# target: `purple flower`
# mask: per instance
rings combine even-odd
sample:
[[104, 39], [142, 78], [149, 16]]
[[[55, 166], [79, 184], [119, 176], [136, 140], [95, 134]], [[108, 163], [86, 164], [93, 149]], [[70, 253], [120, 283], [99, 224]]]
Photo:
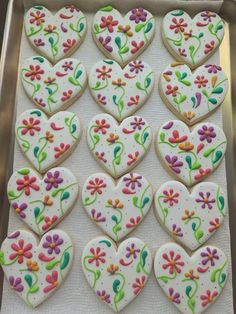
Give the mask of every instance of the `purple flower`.
[[144, 22], [146, 21], [147, 13], [143, 8], [139, 8], [135, 9], [132, 9], [132, 14], [130, 16], [130, 20], [133, 21], [138, 24], [140, 21]]
[[126, 255], [127, 259], [128, 258], [131, 256], [133, 256], [134, 259], [138, 258], [137, 257], [137, 253], [141, 252], [140, 251], [140, 250], [139, 248], [135, 248], [135, 244], [133, 242], [130, 247], [126, 247], [127, 252], [128, 252]]
[[111, 302], [110, 298], [110, 294], [107, 294], [105, 290], [101, 290], [103, 291], [97, 291], [97, 294], [99, 298], [103, 301], [107, 303], [110, 303]]
[[138, 60], [136, 60], [134, 61], [129, 63], [130, 71], [131, 72], [135, 72], [137, 75], [138, 73], [143, 71], [144, 65], [143, 66], [142, 61]]
[[100, 35], [98, 39], [99, 41], [105, 49], [109, 51], [110, 52], [114, 51], [113, 50], [113, 48], [107, 44], [111, 41], [111, 36], [108, 36], [104, 38], [101, 36]]
[[43, 248], [48, 249], [48, 254], [52, 254], [54, 250], [55, 254], [60, 254], [60, 248], [57, 246], [60, 246], [64, 242], [62, 238], [59, 238], [59, 235], [55, 234], [52, 236], [48, 235], [47, 237], [46, 235], [46, 240], [43, 244]]
[[216, 17], [216, 14], [212, 12], [208, 11], [203, 12], [201, 13], [201, 17], [203, 17], [203, 20], [206, 21], [211, 22], [211, 18], [214, 17]]
[[46, 107], [46, 103], [44, 102], [42, 98], [39, 98], [35, 97], [34, 100], [37, 104], [43, 107]]
[[201, 255], [204, 259], [202, 260], [202, 264], [205, 265], [209, 262], [211, 263], [211, 266], [215, 266], [214, 258], [215, 260], [219, 260], [219, 256], [217, 254], [217, 250], [215, 249], [211, 250], [208, 246], [206, 249], [206, 252], [202, 252]]
[[68, 72], [66, 71], [70, 70], [73, 70], [73, 66], [71, 65], [73, 65], [73, 61], [68, 62], [67, 60], [62, 66], [63, 69], [64, 67], [64, 71]]
[[199, 192], [199, 194], [200, 198], [197, 198], [196, 201], [198, 203], [203, 203], [201, 207], [204, 209], [205, 209], [207, 205], [208, 207], [208, 209], [212, 209], [212, 205], [210, 204], [215, 203], [215, 199], [213, 197], [210, 201], [210, 192], [206, 192], [206, 194], [205, 196], [203, 192]]
[[98, 222], [105, 222], [106, 220], [106, 218], [104, 217], [102, 217], [102, 213], [101, 212], [97, 212], [95, 211], [97, 210], [93, 209], [92, 208], [91, 213], [93, 221]]
[[176, 156], [171, 157], [168, 155], [166, 155], [165, 158], [166, 162], [167, 160], [168, 166], [176, 173], [178, 174], [182, 171], [178, 168], [183, 166], [183, 162], [182, 161], [178, 161], [178, 157]]
[[184, 57], [187, 57], [186, 50], [187, 49], [184, 49], [178, 48], [179, 54]]
[[60, 172], [59, 171], [55, 171], [54, 174], [51, 172], [47, 172], [47, 176], [44, 180], [45, 183], [47, 184], [46, 189], [47, 191], [51, 190], [52, 187], [57, 188], [58, 188], [59, 184], [63, 182], [63, 179], [58, 176], [60, 176]]
[[200, 128], [198, 131], [199, 136], [200, 134], [200, 140], [202, 141], [207, 140], [208, 143], [211, 143], [212, 142], [212, 138], [215, 138], [216, 136], [216, 132], [215, 134], [214, 129], [213, 127], [209, 127], [209, 128], [205, 125], [203, 125], [201, 130]]
[[142, 128], [143, 125], [144, 127], [145, 123], [142, 118], [134, 117], [133, 123], [132, 121], [130, 124], [133, 128], [133, 130], [137, 130], [135, 129], [141, 130]]
[[210, 65], [205, 65], [205, 68], [208, 68], [208, 73], [217, 73], [217, 72], [222, 70], [223, 69], [219, 66], [215, 65], [208, 64]]
[[126, 187], [130, 187], [133, 191], [136, 187], [137, 184], [137, 187], [141, 187], [142, 186], [141, 182], [138, 181], [142, 179], [142, 176], [136, 176], [136, 177], [132, 174], [134, 173], [130, 173], [128, 176], [124, 177], [123, 181], [126, 182]]
[[174, 292], [174, 289], [173, 288], [169, 288], [169, 299], [173, 302], [177, 304], [180, 304], [180, 294], [178, 292]]
[[24, 219], [26, 217], [26, 213], [25, 215], [24, 211], [27, 207], [27, 204], [25, 203], [20, 204], [22, 205], [18, 205], [15, 201], [12, 205], [12, 206], [17, 214], [22, 218]]
[[9, 276], [9, 283], [11, 288], [18, 292], [22, 292], [24, 290], [24, 286], [21, 283], [22, 281], [20, 277], [19, 277], [15, 279], [14, 276]]
[[178, 226], [175, 224], [173, 224], [172, 227], [172, 234], [179, 237], [183, 237], [183, 235], [182, 231], [180, 227], [176, 227]]

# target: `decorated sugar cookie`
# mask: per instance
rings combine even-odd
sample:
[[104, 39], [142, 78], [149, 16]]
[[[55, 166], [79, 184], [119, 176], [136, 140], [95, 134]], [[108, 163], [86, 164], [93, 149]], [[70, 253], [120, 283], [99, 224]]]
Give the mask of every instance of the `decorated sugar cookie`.
[[77, 180], [70, 170], [62, 167], [54, 168], [47, 172], [43, 178], [40, 178], [36, 172], [28, 168], [21, 169], [13, 173], [8, 183], [7, 192], [8, 198], [12, 208], [23, 222], [27, 224], [33, 231], [39, 235], [41, 235], [46, 232], [60, 222], [69, 211], [73, 205], [78, 195], [78, 184]]
[[35, 168], [41, 173], [45, 173], [49, 169], [59, 164], [66, 159], [71, 152], [72, 152], [79, 140], [81, 132], [81, 127], [79, 119], [74, 113], [63, 111], [57, 113], [49, 119], [47, 117], [42, 111], [32, 109], [24, 112], [19, 116], [16, 122], [15, 129], [16, 138], [22, 151]]
[[164, 43], [175, 58], [187, 64], [192, 68], [195, 68], [206, 61], [216, 50], [222, 42], [224, 35], [224, 22], [215, 12], [205, 11], [199, 13], [192, 19], [187, 13], [182, 10], [175, 10], [170, 12], [164, 17], [162, 25], [162, 35]]
[[104, 60], [95, 64], [90, 73], [89, 78], [89, 85], [91, 93], [98, 104], [107, 112], [114, 116], [119, 121], [121, 121], [128, 116], [132, 115], [136, 111], [144, 104], [152, 92], [154, 85], [154, 74], [151, 68], [147, 63], [137, 60], [131, 62], [122, 70], [116, 62], [111, 60]]
[[108, 237], [102, 236], [90, 241], [84, 248], [82, 258], [82, 265], [85, 276], [98, 298], [111, 308], [116, 312], [120, 311], [126, 306], [135, 298], [136, 298], [144, 287], [148, 279], [152, 266], [152, 260], [151, 253], [146, 245], [142, 240], [135, 238], [128, 238], [120, 244], [118, 248], [116, 246]]
[[173, 63], [166, 68], [161, 74], [159, 84], [159, 88], [162, 97], [167, 106], [179, 117], [188, 124], [191, 125], [211, 114], [215, 110], [219, 107], [224, 100], [228, 90], [228, 80], [226, 74], [223, 72], [221, 66], [209, 64], [197, 68], [193, 74], [187, 65], [179, 63]]
[[86, 70], [80, 61], [72, 58], [64, 59], [58, 63], [53, 67], [46, 59], [40, 56], [35, 56], [25, 60], [22, 65], [21, 70], [21, 79], [25, 90], [27, 94], [35, 104], [47, 114], [51, 115], [66, 108], [71, 104], [79, 97], [81, 96], [86, 86], [87, 78]]
[[224, 253], [218, 248], [208, 245], [200, 248], [190, 257], [182, 247], [174, 243], [168, 243], [161, 246], [157, 252], [154, 261], [154, 269], [155, 275], [159, 284], [164, 291], [168, 298], [178, 309], [182, 314], [200, 314], [213, 304], [215, 300], [219, 297], [225, 285], [228, 273], [228, 262]]
[[159, 129], [156, 139], [156, 146], [158, 155], [172, 175], [179, 179], [188, 186], [191, 186], [206, 178], [210, 174], [218, 167], [224, 156], [226, 150], [227, 142], [225, 135], [222, 129], [215, 125], [208, 122], [200, 123], [197, 125], [190, 131], [186, 124], [178, 120], [171, 120], [162, 125]]
[[188, 190], [183, 184], [177, 181], [170, 181], [163, 184], [158, 190], [155, 195], [155, 205], [158, 221], [168, 230], [169, 234], [186, 247], [192, 250], [194, 250], [206, 242], [220, 227], [227, 212], [227, 200], [220, 186], [211, 182], [206, 182], [200, 183], [194, 187], [190, 194]]
[[25, 15], [24, 20], [25, 33], [31, 45], [39, 54], [44, 56], [53, 63], [55, 63], [61, 59], [73, 53], [79, 46], [83, 42], [86, 32], [87, 25], [85, 16], [75, 5], [68, 5], [61, 9], [54, 15], [46, 8], [40, 5], [36, 5], [29, 10]]
[[123, 18], [120, 13], [110, 5], [100, 9], [95, 15], [92, 27], [92, 33], [95, 41], [98, 46], [104, 53], [107, 57], [113, 59], [123, 66], [132, 60], [135, 60], [146, 48], [149, 45], [153, 38], [155, 30], [155, 21], [153, 15], [143, 8], [135, 8], [130, 11]]
[[12, 291], [22, 298], [27, 305], [34, 308], [46, 300], [58, 289], [65, 279], [70, 269], [74, 252], [73, 244], [69, 236], [64, 231], [57, 229], [49, 231], [44, 235], [39, 243], [34, 234], [28, 231], [22, 230], [18, 230], [10, 234], [2, 243], [0, 254], [0, 263]]
[[119, 125], [113, 117], [107, 114], [99, 114], [92, 119], [89, 124], [87, 130], [87, 138], [89, 147], [94, 157], [103, 167], [107, 171], [115, 178], [119, 177], [123, 174], [128, 172], [138, 164], [146, 154], [151, 144], [152, 136], [151, 128], [145, 120], [138, 116], [132, 116], [126, 119]]
[[113, 179], [109, 176], [103, 173], [97, 173], [89, 176], [84, 184], [82, 192], [82, 201], [85, 209], [91, 219], [107, 234], [114, 240], [118, 241], [125, 237], [130, 232], [136, 228], [142, 221], [148, 212], [152, 203], [153, 194], [151, 185], [143, 176], [136, 173], [129, 173], [120, 178], [116, 185]]

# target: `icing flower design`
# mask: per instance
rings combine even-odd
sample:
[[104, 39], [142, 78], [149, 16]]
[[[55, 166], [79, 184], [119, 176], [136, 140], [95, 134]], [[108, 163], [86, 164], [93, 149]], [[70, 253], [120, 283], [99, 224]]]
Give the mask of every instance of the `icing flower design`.
[[222, 68], [220, 66], [216, 65], [215, 65], [207, 64], [209, 65], [205, 65], [205, 69], [206, 67], [208, 69], [208, 73], [212, 73], [216, 74], [218, 71], [222, 71]]
[[121, 79], [122, 78], [117, 78], [117, 80], [112, 81], [112, 85], [119, 87], [126, 86], [126, 82]]
[[173, 95], [171, 96], [175, 97], [177, 96], [177, 92], [179, 88], [177, 87], [179, 86], [174, 86], [172, 87], [169, 83], [166, 87], [166, 95]]
[[211, 169], [206, 169], [200, 168], [199, 171], [199, 173], [198, 173], [194, 176], [195, 180], [199, 180], [203, 178], [205, 176], [209, 175], [211, 173]]
[[54, 148], [55, 153], [56, 152], [54, 156], [56, 159], [60, 157], [62, 155], [68, 150], [69, 150], [70, 146], [70, 144], [59, 143], [61, 144], [59, 146]]
[[66, 73], [67, 72], [70, 70], [73, 70], [73, 61], [64, 61], [66, 62], [62, 65], [62, 67]]
[[109, 206], [110, 206], [114, 209], [122, 209], [124, 206], [120, 200], [119, 199], [115, 199], [113, 203], [112, 199], [109, 199], [107, 202]]
[[180, 304], [180, 294], [178, 292], [174, 292], [174, 289], [173, 288], [169, 288], [169, 300], [174, 303], [179, 304]]
[[104, 162], [105, 164], [107, 161], [105, 158], [105, 153], [104, 152], [98, 153], [100, 152], [95, 152], [95, 156], [98, 157], [96, 158]]
[[131, 53], [134, 54], [138, 52], [144, 45], [145, 43], [144, 41], [140, 41], [139, 43], [134, 40], [131, 42], [131, 45], [134, 47], [131, 49]]
[[44, 180], [44, 181], [47, 185], [46, 186], [46, 190], [49, 191], [53, 188], [58, 188], [59, 185], [63, 182], [63, 178], [60, 177], [60, 173], [59, 171], [55, 171], [53, 174], [50, 170], [50, 172], [47, 172], [46, 176], [47, 176]]
[[22, 281], [20, 277], [15, 278], [14, 276], [9, 276], [8, 280], [11, 288], [17, 292], [22, 292], [24, 290], [24, 286], [22, 285]]
[[138, 105], [139, 104], [140, 96], [138, 95], [134, 96], [131, 96], [129, 102], [128, 101], [128, 106]]
[[181, 172], [180, 167], [182, 167], [183, 166], [183, 162], [178, 160], [178, 157], [176, 156], [171, 157], [168, 155], [166, 155], [165, 158], [166, 162], [167, 160], [168, 165], [175, 173], [179, 174]]
[[205, 54], [209, 54], [215, 47], [215, 41], [213, 40], [209, 43], [205, 44], [205, 48], [204, 52]]
[[58, 219], [58, 216], [54, 215], [51, 219], [49, 216], [46, 216], [44, 219], [45, 224], [42, 225], [42, 229], [45, 231], [49, 229], [51, 226], [55, 224]]
[[50, 284], [48, 285], [43, 289], [44, 293], [47, 293], [54, 289], [58, 286], [58, 272], [55, 270], [53, 270], [50, 276], [50, 274], [47, 275], [45, 279], [46, 279], [46, 281]]
[[172, 133], [172, 136], [174, 137], [171, 137], [167, 140], [171, 143], [181, 143], [186, 141], [188, 137], [185, 135], [181, 136], [180, 137], [179, 132], [178, 130], [174, 130]]
[[19, 204], [15, 202], [11, 204], [13, 205], [12, 206], [16, 213], [17, 213], [23, 220], [26, 216], [25, 212], [24, 212], [27, 207], [27, 204], [25, 203], [23, 203], [19, 205]]
[[135, 283], [134, 282], [132, 286], [134, 290], [134, 294], [137, 295], [139, 294], [144, 287], [145, 285], [146, 278], [147, 277], [143, 276], [139, 278], [136, 278]]
[[179, 226], [178, 228], [176, 224], [173, 224], [172, 227], [172, 234], [177, 237], [183, 237], [183, 233], [181, 228]]
[[205, 196], [203, 192], [199, 192], [199, 197], [201, 198], [197, 198], [196, 201], [198, 203], [202, 203], [202, 206], [200, 206], [204, 209], [205, 209], [207, 205], [208, 209], [212, 209], [212, 205], [210, 205], [215, 203], [215, 199], [214, 198], [210, 199], [211, 192], [207, 192], [206, 191]]
[[45, 13], [39, 11], [39, 10], [35, 12], [31, 12], [30, 14], [31, 18], [29, 21], [31, 24], [35, 24], [35, 25], [39, 26], [43, 23], [45, 22], [44, 16], [45, 18]]
[[208, 80], [203, 76], [197, 75], [197, 76], [194, 82], [198, 87], [199, 88], [206, 87], [206, 85], [208, 82]]
[[45, 44], [42, 40], [41, 38], [37, 39], [34, 39], [34, 43], [37, 47], [44, 46], [45, 46]]
[[127, 224], [126, 225], [127, 228], [133, 228], [137, 226], [140, 222], [141, 220], [141, 216], [137, 216], [136, 218], [132, 217], [130, 218], [130, 222]]
[[126, 182], [126, 187], [130, 187], [132, 189], [130, 190], [135, 190], [137, 186], [139, 189], [142, 185], [140, 181], [142, 178], [142, 176], [137, 176], [135, 177], [133, 173], [130, 173], [128, 176], [124, 177], [123, 181]]
[[128, 154], [128, 158], [130, 158], [130, 159], [127, 163], [128, 167], [129, 166], [133, 164], [137, 161], [139, 154], [139, 152], [137, 151], [133, 154]]
[[180, 18], [178, 21], [177, 18], [173, 18], [172, 21], [173, 24], [170, 25], [170, 28], [172, 31], [173, 29], [176, 34], [180, 32], [184, 33], [183, 32], [185, 31], [185, 27], [187, 27], [188, 26], [186, 22], [185, 22], [183, 18]]
[[113, 19], [113, 16], [109, 15], [108, 17], [103, 16], [101, 17], [101, 21], [100, 26], [102, 29], [107, 28], [110, 33], [113, 33], [114, 29], [112, 28], [117, 25], [118, 25], [118, 21]]
[[46, 236], [46, 240], [43, 244], [43, 248], [47, 249], [48, 254], [50, 254], [50, 255], [54, 253], [57, 254], [59, 254], [61, 251], [59, 246], [63, 244], [64, 242], [65, 241], [61, 238], [60, 238], [58, 234], [54, 234], [53, 236], [50, 235]]
[[134, 117], [134, 120], [129, 124], [132, 126], [133, 130], [141, 130], [142, 128], [145, 124], [145, 123], [142, 118]]
[[46, 103], [44, 102], [42, 98], [39, 98], [35, 97], [34, 100], [39, 106], [46, 107]]
[[111, 78], [111, 74], [110, 73], [112, 72], [112, 68], [107, 68], [104, 64], [101, 69], [96, 69], [97, 74], [98, 72], [97, 78], [104, 80], [107, 78]]
[[126, 258], [134, 257], [132, 258], [136, 259], [138, 255], [137, 253], [141, 252], [140, 251], [140, 249], [135, 247], [135, 244], [133, 243], [129, 246], [131, 247], [126, 247], [127, 254], [126, 252]]
[[28, 175], [24, 175], [23, 178], [24, 179], [17, 179], [16, 183], [17, 185], [17, 190], [20, 191], [24, 191], [26, 196], [29, 196], [30, 194], [30, 189], [37, 191], [40, 189], [38, 185], [35, 183], [37, 179], [35, 178], [37, 177], [29, 177]]
[[23, 239], [20, 239], [18, 242], [18, 244], [14, 243], [11, 244], [11, 248], [16, 252], [10, 254], [9, 258], [11, 259], [9, 260], [13, 260], [17, 259], [19, 264], [22, 264], [24, 260], [24, 257], [28, 259], [32, 257], [32, 253], [29, 251], [32, 249], [32, 245], [33, 244], [29, 243], [25, 245], [25, 243]]
[[64, 50], [63, 48], [64, 53], [67, 53], [74, 45], [75, 47], [76, 41], [75, 39], [74, 39], [67, 39], [63, 44]]
[[93, 255], [88, 259], [88, 263], [91, 264], [95, 261], [96, 267], [99, 267], [100, 263], [103, 263], [104, 264], [106, 260], [105, 260], [104, 256], [105, 258], [106, 254], [105, 251], [101, 251], [101, 248], [99, 247], [95, 248], [97, 249], [91, 248], [90, 249], [90, 253]]
[[186, 49], [182, 48], [178, 48], [178, 53], [179, 51], [180, 56], [187, 57]]
[[102, 189], [106, 188], [106, 185], [102, 179], [96, 178], [94, 179], [96, 180], [90, 180], [89, 183], [86, 188], [91, 191], [91, 195], [94, 195], [95, 193], [102, 194]]
[[104, 302], [109, 303], [107, 304], [111, 303], [110, 296], [110, 294], [107, 294], [105, 290], [101, 290], [103, 291], [97, 291], [97, 294], [100, 299]]
[[111, 41], [111, 36], [107, 36], [104, 38], [101, 36], [100, 35], [98, 39], [99, 41], [102, 45], [107, 51], [112, 52], [113, 50], [112, 46], [108, 45]]
[[132, 21], [135, 21], [136, 25], [137, 24], [140, 22], [145, 22], [147, 17], [147, 12], [142, 8], [136, 8], [138, 9], [133, 9], [131, 10], [131, 14], [129, 19]]
[[178, 204], [178, 201], [179, 193], [175, 193], [173, 189], [168, 190], [170, 191], [165, 190], [163, 191], [164, 197], [163, 201], [165, 202], [163, 203], [167, 203], [170, 205], [168, 206], [173, 206], [174, 204]]
[[182, 216], [182, 219], [183, 221], [188, 220], [193, 216], [195, 215], [195, 212], [194, 211], [190, 211], [186, 209], [184, 212], [185, 212], [185, 216]]
[[198, 134], [200, 135], [200, 140], [202, 141], [207, 140], [208, 143], [211, 143], [212, 142], [212, 138], [215, 138], [216, 136], [216, 134], [213, 127], [209, 127], [209, 128], [205, 125], [203, 125], [201, 129], [198, 130]]
[[216, 17], [216, 14], [212, 12], [208, 11], [204, 11], [206, 12], [202, 12], [201, 15], [202, 16], [204, 21], [211, 22], [212, 20], [212, 18]]
[[169, 257], [167, 253], [163, 253], [162, 257], [167, 261], [167, 263], [162, 265], [162, 266], [164, 270], [169, 269], [169, 273], [172, 274], [175, 272], [180, 273], [181, 273], [181, 267], [184, 266], [185, 263], [184, 262], [179, 259], [181, 259], [181, 255], [177, 253], [175, 257], [175, 251], [170, 251], [169, 253]]
[[107, 131], [105, 130], [110, 128], [110, 124], [105, 121], [107, 120], [103, 119], [101, 120], [96, 120], [96, 125], [94, 129], [94, 132], [97, 133], [101, 132], [104, 136], [105, 135]]
[[103, 217], [101, 212], [98, 212], [94, 209], [92, 209], [91, 212], [91, 214], [93, 221], [98, 222], [105, 222], [106, 220], [106, 219], [104, 216]]
[[115, 275], [115, 273], [119, 270], [119, 266], [118, 265], [114, 265], [112, 262], [107, 268], [107, 272], [111, 275]]
[[186, 273], [184, 275], [185, 277], [191, 279], [192, 280], [196, 280], [194, 279], [198, 280], [199, 279], [199, 275], [196, 273], [195, 273], [193, 269], [191, 269]]
[[111, 143], [109, 144], [114, 144], [118, 139], [119, 141], [119, 136], [115, 134], [114, 134], [112, 131], [107, 139], [107, 142]]
[[207, 290], [205, 295], [201, 295], [200, 298], [203, 302], [200, 304], [204, 307], [208, 305], [210, 303], [212, 303], [215, 298], [216, 297], [218, 296], [218, 292], [216, 290], [211, 293], [211, 291], [209, 290]]
[[220, 224], [219, 218], [215, 218], [215, 220], [211, 220], [209, 224], [210, 224], [210, 226], [208, 230], [210, 233], [215, 232], [218, 228], [219, 230]]
[[98, 94], [97, 97], [98, 102], [103, 105], [106, 105], [107, 104], [106, 100], [106, 96], [102, 96], [101, 94]]
[[120, 32], [127, 35], [128, 37], [132, 37], [133, 36], [133, 32], [131, 30], [131, 26], [129, 25], [124, 26], [120, 25], [118, 27], [118, 32]]
[[39, 67], [41, 66], [37, 65], [35, 66], [31, 64], [30, 66], [29, 64], [30, 71], [28, 71], [25, 73], [25, 77], [29, 77], [31, 81], [34, 81], [35, 79], [39, 80], [41, 79], [41, 75], [44, 74], [44, 70]]
[[68, 5], [64, 8], [68, 9], [71, 13], [74, 13], [76, 10], [76, 12], [80, 12], [80, 10], [74, 5]]
[[28, 133], [31, 135], [29, 136], [34, 136], [35, 132], [38, 132], [42, 129], [39, 127], [40, 121], [37, 119], [32, 118], [34, 117], [30, 117], [28, 121], [25, 119], [24, 118], [22, 122], [24, 126], [24, 128], [22, 128], [21, 133], [22, 135], [26, 135]]
[[211, 266], [215, 266], [215, 261], [213, 260], [219, 260], [219, 256], [217, 250], [215, 249], [212, 250], [208, 247], [207, 247], [205, 252], [200, 253], [202, 258], [203, 256], [202, 265], [207, 265], [209, 261], [211, 265]]
[[188, 152], [192, 150], [193, 150], [194, 146], [191, 142], [187, 141], [185, 142], [178, 145], [180, 146], [178, 146], [180, 150], [182, 150]]
[[129, 63], [130, 71], [131, 72], [135, 72], [133, 73], [138, 74], [139, 72], [143, 72], [144, 67], [144, 63], [143, 65], [142, 61], [138, 60], [135, 60]]
[[27, 270], [30, 271], [38, 271], [39, 269], [39, 267], [37, 262], [32, 260], [27, 260], [26, 264], [27, 266]]
[[73, 91], [71, 90], [67, 90], [69, 91], [65, 91], [62, 93], [63, 97], [62, 95], [61, 99], [63, 102], [71, 98], [71, 97], [73, 93]]
[[48, 26], [44, 28], [44, 31], [48, 34], [53, 33], [56, 29], [57, 27], [54, 25], [48, 25]]

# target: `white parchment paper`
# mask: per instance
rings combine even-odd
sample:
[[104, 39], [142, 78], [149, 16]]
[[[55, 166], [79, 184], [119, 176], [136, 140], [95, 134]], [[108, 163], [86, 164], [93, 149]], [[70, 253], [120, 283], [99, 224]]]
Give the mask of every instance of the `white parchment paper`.
[[[24, 302], [13, 293], [5, 279], [4, 286], [2, 308], [2, 314], [43, 313], [87, 313], [91, 314], [100, 313], [111, 313], [110, 309], [97, 298], [85, 279], [80, 262], [82, 251], [87, 242], [102, 233], [98, 227], [89, 219], [83, 208], [80, 197], [71, 212], [57, 227], [62, 229], [70, 235], [75, 245], [75, 259], [70, 274], [63, 284], [50, 299], [34, 310], [30, 309]], [[170, 119], [176, 118], [165, 106], [158, 95], [157, 82], [160, 72], [174, 59], [163, 46], [160, 36], [160, 29], [161, 17], [156, 17], [156, 34], [152, 43], [140, 57], [140, 59], [150, 63], [156, 75], [156, 82], [153, 94], [145, 105], [137, 113], [145, 118], [150, 124], [155, 134], [160, 125]], [[94, 160], [88, 149], [86, 139], [86, 127], [89, 121], [93, 116], [102, 112], [101, 108], [93, 100], [87, 88], [82, 97], [71, 106], [68, 110], [77, 114], [81, 119], [84, 129], [81, 141], [75, 151], [62, 165], [69, 168], [77, 176], [81, 188], [88, 175], [102, 170]], [[171, 314], [178, 313], [176, 309], [167, 299], [157, 283], [153, 272], [144, 290], [131, 304], [124, 309], [122, 313], [160, 313]], [[153, 257], [160, 245], [172, 240], [157, 221], [152, 207], [145, 220], [131, 235], [140, 238], [145, 241], [153, 253]], [[145, 176], [152, 184], [155, 192], [161, 184], [172, 178], [163, 168], [154, 151], [154, 144], [143, 161], [134, 170]], [[87, 13], [89, 29], [85, 40], [81, 47], [74, 53], [73, 57], [80, 59], [86, 67], [88, 72], [95, 63], [104, 57], [93, 42], [91, 34], [91, 26], [93, 14]], [[221, 296], [212, 307], [208, 309], [207, 313], [212, 314], [233, 313], [232, 287], [231, 269], [228, 280]], [[231, 262], [229, 224], [227, 215], [221, 228], [208, 243], [217, 246], [223, 250]], [[35, 108], [33, 104], [27, 97], [19, 81], [17, 108], [18, 114], [28, 109]], [[213, 175], [207, 180], [220, 184], [223, 189], [227, 192], [225, 165], [224, 161]], [[22, 34], [20, 64], [24, 59], [36, 54], [29, 45], [24, 34]], [[16, 143], [14, 161], [14, 170], [30, 165], [24, 157]], [[26, 227], [11, 210], [9, 224], [9, 232]], [[222, 110], [220, 109], [207, 120], [222, 127]], [[81, 0], [81, 6], [91, 8], [91, 2], [93, 2], [96, 8], [107, 1], [98, 0], [94, 1], [87, 1]], [[116, 2], [118, 9], [124, 2], [123, 9], [127, 4], [130, 9], [129, 3], [134, 1], [120, 1], [109, 1]], [[219, 63], [219, 55], [217, 52], [208, 62]], [[159, 4], [158, 0], [145, 0], [149, 8], [151, 4]], [[193, 4], [201, 1], [193, 1], [189, 6], [192, 12], [197, 10]], [[209, 3], [214, 1], [201, 2], [201, 8], [197, 5], [197, 9], [207, 9], [204, 3]], [[215, 10], [220, 9], [221, 1], [215, 1]], [[166, 9], [170, 9], [171, 1], [166, 1]], [[54, 2], [60, 3], [64, 1], [50, 1], [50, 5]], [[39, 1], [37, 3], [44, 3], [49, 1]], [[172, 1], [172, 4], [181, 1]], [[157, 7], [152, 11], [157, 12]], [[141, 1], [135, 1], [136, 5]], [[186, 5], [186, 1], [182, 1]]]

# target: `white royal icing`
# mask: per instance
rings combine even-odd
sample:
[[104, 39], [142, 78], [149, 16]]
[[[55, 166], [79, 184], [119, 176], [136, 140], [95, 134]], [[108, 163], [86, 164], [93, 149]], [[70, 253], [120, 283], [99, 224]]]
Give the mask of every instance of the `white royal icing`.
[[86, 86], [87, 80], [87, 76], [86, 71], [82, 63], [78, 60], [72, 58], [64, 59], [56, 64], [54, 67], [43, 57], [39, 56], [35, 56], [25, 60], [21, 67], [21, 77], [22, 83], [27, 94], [36, 105], [47, 114], [51, 115], [66, 108], [76, 100], [83, 92]]
[[173, 54], [174, 56], [188, 64], [191, 68], [195, 68], [200, 64], [206, 61], [213, 52], [218, 48], [222, 41], [224, 36], [224, 23], [220, 16], [213, 12], [207, 11], [200, 12], [192, 19], [187, 13], [182, 10], [175, 10], [170, 12], [164, 17], [162, 25], [162, 34], [164, 42]]
[[138, 116], [132, 116], [127, 118], [119, 125], [113, 117], [107, 114], [99, 114], [90, 120], [87, 130], [87, 139], [90, 150], [95, 158], [103, 167], [107, 171], [115, 178], [119, 177], [123, 174], [128, 172], [138, 164], [146, 154], [151, 144], [152, 134], [149, 124], [142, 118]]
[[173, 112], [188, 124], [191, 125], [202, 119], [206, 116], [210, 114], [220, 106], [224, 100], [228, 90], [228, 80], [226, 74], [223, 72], [221, 67], [217, 65], [209, 64], [199, 67], [192, 73], [190, 69], [187, 65], [178, 63], [172, 63], [161, 73], [159, 85], [162, 97], [165, 102]]
[[178, 120], [170, 120], [160, 127], [155, 141], [158, 155], [167, 167], [170, 172], [188, 186], [191, 186], [204, 179], [208, 175], [216, 170], [224, 156], [226, 149], [227, 141], [223, 130], [214, 124], [207, 122], [198, 124], [190, 131], [186, 124]]
[[78, 117], [73, 113], [65, 111], [58, 112], [49, 119], [47, 117], [42, 111], [33, 109], [23, 112], [18, 118], [15, 127], [16, 138], [22, 151], [35, 168], [41, 173], [45, 173], [48, 169], [61, 163], [65, 159], [66, 159], [75, 147], [79, 140], [81, 132], [81, 125]]
[[52, 168], [45, 174], [43, 178], [39, 177], [35, 171], [29, 168], [24, 168], [14, 172], [11, 177], [8, 183], [7, 192], [8, 198], [12, 208], [20, 219], [37, 234], [41, 235], [46, 232], [60, 222], [69, 211], [73, 205], [78, 195], [78, 184], [77, 180], [70, 170], [62, 167]]
[[102, 301], [116, 312], [120, 311], [139, 295], [139, 294], [144, 287], [148, 279], [152, 266], [152, 258], [151, 253], [146, 245], [142, 240], [135, 238], [128, 238], [120, 244], [118, 248], [116, 246], [108, 237], [101, 236], [90, 241], [84, 248], [82, 258], [82, 265], [85, 276], [91, 286], [98, 297]]
[[28, 39], [33, 48], [53, 63], [55, 63], [66, 56], [71, 55], [78, 47], [82, 42], [85, 36], [87, 27], [86, 19], [83, 13], [74, 5], [68, 5], [61, 9], [54, 15], [46, 8], [40, 5], [36, 5], [27, 11], [24, 18], [25, 32]]
[[161, 223], [168, 231], [171, 236], [180, 243], [191, 250], [194, 250], [206, 242], [220, 227], [227, 212], [227, 199], [220, 186], [211, 182], [206, 182], [200, 183], [194, 187], [190, 194], [188, 190], [183, 184], [177, 181], [168, 181], [159, 188], [155, 195], [155, 206], [158, 219]]
[[224, 253], [218, 248], [208, 245], [200, 248], [190, 257], [180, 245], [173, 243], [168, 243], [161, 246], [157, 252], [154, 261], [154, 272], [159, 284], [164, 291], [168, 298], [178, 309], [182, 314], [199, 314], [206, 310], [220, 295], [225, 285], [228, 273], [228, 262]]
[[92, 69], [89, 76], [89, 87], [92, 94], [97, 103], [108, 113], [114, 116], [119, 121], [121, 121], [128, 116], [132, 115], [136, 110], [140, 109], [145, 102], [146, 102], [152, 91], [154, 86], [154, 74], [150, 66], [145, 62], [138, 60], [131, 61], [123, 70], [115, 61], [109, 60], [103, 60], [95, 64]]
[[119, 64], [123, 66], [132, 60], [136, 59], [149, 44], [153, 38], [155, 30], [155, 20], [152, 14], [143, 8], [135, 8], [131, 10], [123, 17], [121, 16], [120, 12], [115, 9], [110, 5], [102, 8], [95, 14], [92, 27], [92, 31], [94, 39], [99, 48], [103, 51], [105, 55], [112, 59], [116, 60]]
[[11, 289], [16, 292], [18, 296], [22, 298], [27, 305], [34, 308], [46, 300], [58, 289], [65, 279], [70, 269], [74, 253], [73, 245], [69, 236], [63, 231], [58, 229], [54, 229], [47, 232], [41, 239], [39, 243], [34, 234], [25, 230], [18, 230], [8, 235], [8, 236], [2, 243], [0, 254], [0, 263], [4, 272]]
[[84, 184], [82, 191], [82, 200], [84, 208], [89, 216], [102, 230], [114, 240], [118, 241], [125, 237], [130, 232], [136, 228], [142, 221], [148, 212], [152, 203], [152, 198], [153, 196], [151, 184], [142, 176], [136, 173], [129, 173], [120, 178], [116, 184], [110, 176], [103, 173], [96, 173], [88, 177], [88, 178]]

